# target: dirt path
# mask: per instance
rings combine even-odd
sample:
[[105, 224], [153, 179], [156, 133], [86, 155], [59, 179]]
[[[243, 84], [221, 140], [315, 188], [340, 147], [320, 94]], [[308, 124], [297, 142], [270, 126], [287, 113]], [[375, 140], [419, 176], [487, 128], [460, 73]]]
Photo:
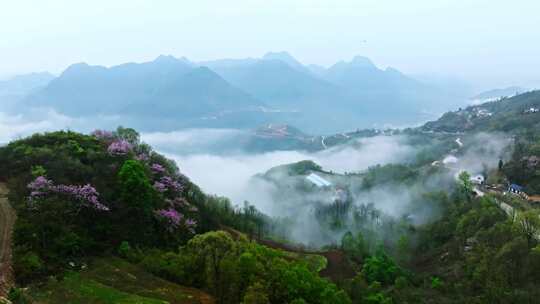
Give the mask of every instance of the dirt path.
[[8, 202], [7, 197], [8, 191], [6, 185], [0, 182], [0, 297], [6, 296], [7, 293], [13, 282], [13, 275], [11, 265], [11, 238], [13, 226], [15, 219], [15, 214]]

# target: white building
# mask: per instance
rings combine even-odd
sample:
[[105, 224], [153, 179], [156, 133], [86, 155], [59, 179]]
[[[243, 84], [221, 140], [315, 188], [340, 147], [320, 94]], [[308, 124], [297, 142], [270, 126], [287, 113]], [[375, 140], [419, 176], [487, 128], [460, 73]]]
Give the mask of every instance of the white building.
[[446, 156], [443, 160], [443, 164], [447, 165], [450, 164], [454, 164], [458, 162], [458, 158], [456, 158], [456, 157], [452, 155], [450, 155]]
[[474, 184], [481, 185], [483, 185], [485, 181], [485, 179], [483, 175], [475, 175], [470, 177], [470, 181]]
[[318, 175], [314, 173], [311, 173], [305, 178], [309, 181], [318, 187], [328, 187], [332, 185], [331, 183]]

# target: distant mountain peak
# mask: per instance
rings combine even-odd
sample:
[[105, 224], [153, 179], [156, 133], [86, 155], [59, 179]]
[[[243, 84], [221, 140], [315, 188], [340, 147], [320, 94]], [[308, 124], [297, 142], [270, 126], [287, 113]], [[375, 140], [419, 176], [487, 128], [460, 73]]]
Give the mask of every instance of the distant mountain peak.
[[299, 62], [289, 53], [285, 51], [281, 51], [279, 52], [268, 52], [261, 58], [266, 59], [272, 59], [287, 60], [297, 62]]
[[170, 61], [175, 61], [177, 60], [174, 56], [170, 55], [162, 55], [164, 54], [160, 55], [153, 61], [161, 61], [165, 62]]
[[309, 73], [309, 70], [301, 63], [295, 58], [287, 52], [286, 51], [283, 51], [279, 52], [269, 52], [265, 54], [262, 58], [262, 59], [267, 60], [278, 60], [283, 62], [295, 69], [304, 72]]
[[62, 72], [62, 75], [74, 74], [86, 71], [92, 67], [88, 64], [84, 62], [79, 62], [81, 63], [76, 63], [69, 66]]
[[175, 57], [172, 55], [160, 55], [152, 62], [157, 63], [170, 64], [179, 63], [183, 63], [192, 66], [194, 66], [194, 62], [193, 64], [190, 60], [185, 57], [184, 56], [179, 58]]
[[351, 60], [350, 65], [352, 65], [358, 67], [369, 67], [376, 68], [376, 67], [372, 61], [368, 58], [363, 56], [356, 56]]

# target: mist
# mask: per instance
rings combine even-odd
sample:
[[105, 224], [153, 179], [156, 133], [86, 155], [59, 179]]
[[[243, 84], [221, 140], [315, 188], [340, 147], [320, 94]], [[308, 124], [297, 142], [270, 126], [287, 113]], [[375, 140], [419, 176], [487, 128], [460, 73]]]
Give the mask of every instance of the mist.
[[273, 212], [272, 203], [260, 197], [262, 191], [253, 191], [248, 183], [255, 174], [263, 173], [275, 166], [292, 163], [304, 160], [311, 160], [320, 165], [325, 169], [338, 173], [362, 171], [373, 165], [400, 162], [404, 161], [414, 155], [414, 149], [405, 143], [404, 138], [384, 136], [362, 139], [353, 146], [331, 148], [320, 152], [312, 153], [301, 151], [279, 151], [256, 154], [249, 154], [239, 151], [234, 154], [222, 156], [208, 153], [196, 154], [184, 154], [185, 146], [189, 146], [196, 150], [200, 150], [213, 144], [225, 140], [222, 136], [235, 136], [242, 131], [204, 129], [173, 132], [169, 133], [142, 133], [142, 140], [153, 146], [156, 150], [175, 160], [181, 171], [188, 176], [206, 192], [227, 197], [237, 204], [248, 201], [254, 204], [262, 211], [271, 215], [278, 215]]
[[[357, 188], [362, 181], [362, 176], [350, 172], [360, 173], [375, 165], [410, 163], [422, 147], [410, 145], [406, 136], [380, 136], [362, 139], [344, 146], [340, 146], [314, 153], [302, 151], [279, 151], [255, 154], [248, 154], [240, 151], [229, 155], [219, 155], [208, 153], [185, 153], [187, 145], [192, 150], [199, 150], [238, 136], [240, 131], [203, 129], [162, 133], [142, 133], [143, 140], [176, 161], [181, 171], [208, 193], [227, 197], [237, 206], [246, 201], [256, 206], [260, 211], [274, 218], [283, 220], [288, 230], [284, 233], [292, 241], [315, 247], [339, 243], [344, 233], [351, 230], [369, 229], [376, 238], [396, 242], [400, 235], [385, 226], [402, 221], [414, 226], [422, 225], [438, 218], [440, 211], [424, 194], [429, 192], [448, 191], [454, 187], [456, 177], [463, 169], [472, 174], [483, 174], [497, 167], [498, 160], [508, 157], [510, 139], [502, 135], [482, 133], [463, 139], [463, 148], [451, 150], [447, 156], [455, 157], [456, 163], [439, 167], [437, 171], [411, 185], [396, 183], [377, 185], [367, 190]], [[345, 227], [338, 229], [330, 229], [317, 220], [317, 210], [334, 204], [336, 195], [335, 189], [300, 191], [306, 182], [303, 176], [289, 176], [285, 171], [273, 170], [271, 177], [260, 175], [277, 166], [310, 159], [332, 174], [319, 174], [338, 188], [347, 188], [352, 211], [367, 207], [379, 213], [378, 217], [362, 227], [355, 226], [351, 211], [345, 221]]]
[[120, 116], [92, 116], [76, 118], [62, 114], [50, 108], [26, 108], [18, 113], [14, 113], [10, 111], [0, 111], [0, 144], [5, 144], [13, 140], [31, 135], [35, 133], [39, 133], [62, 130], [71, 130], [86, 133], [96, 129], [114, 129], [121, 124], [122, 120]]

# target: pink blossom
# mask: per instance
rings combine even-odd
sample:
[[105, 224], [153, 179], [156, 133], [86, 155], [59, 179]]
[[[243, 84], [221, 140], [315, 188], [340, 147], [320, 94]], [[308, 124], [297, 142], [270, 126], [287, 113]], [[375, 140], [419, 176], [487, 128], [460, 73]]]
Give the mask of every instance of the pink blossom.
[[170, 232], [171, 231], [179, 227], [184, 216], [174, 209], [170, 208], [168, 209], [162, 209], [155, 211], [156, 216], [159, 218], [163, 219], [167, 222], [168, 226], [167, 228]]
[[182, 189], [182, 187], [180, 183], [168, 176], [164, 176], [162, 177], [161, 177], [159, 182], [164, 185], [165, 185], [166, 188], [171, 190], [174, 191], [181, 191]]
[[166, 191], [167, 189], [165, 185], [163, 183], [156, 181], [153, 186], [155, 190], [162, 193]]
[[107, 211], [110, 209], [99, 202], [99, 194], [95, 188], [89, 184], [83, 186], [69, 185], [56, 185], [51, 181], [42, 176], [39, 176], [32, 182], [28, 184], [28, 188], [32, 190], [30, 194], [30, 200], [40, 197], [42, 197], [49, 193], [53, 193], [68, 196], [81, 202], [81, 203], [97, 210]]
[[37, 197], [37, 195], [41, 195], [41, 192], [46, 191], [53, 186], [53, 182], [45, 177], [43, 176], [38, 176], [35, 180], [30, 183], [29, 183], [27, 187], [32, 190], [32, 194], [33, 192]]
[[149, 156], [147, 154], [143, 153], [139, 154], [135, 157], [138, 161], [144, 162], [147, 162], [149, 160]]
[[152, 172], [156, 174], [160, 174], [165, 173], [165, 169], [162, 165], [155, 163], [153, 164], [152, 164], [151, 168]]
[[94, 131], [90, 134], [100, 140], [111, 140], [114, 138], [114, 134], [112, 132], [104, 130], [99, 130], [99, 129]]
[[108, 150], [109, 154], [114, 155], [125, 155], [131, 151], [132, 147], [130, 143], [125, 140], [118, 140], [113, 142], [109, 145]]

